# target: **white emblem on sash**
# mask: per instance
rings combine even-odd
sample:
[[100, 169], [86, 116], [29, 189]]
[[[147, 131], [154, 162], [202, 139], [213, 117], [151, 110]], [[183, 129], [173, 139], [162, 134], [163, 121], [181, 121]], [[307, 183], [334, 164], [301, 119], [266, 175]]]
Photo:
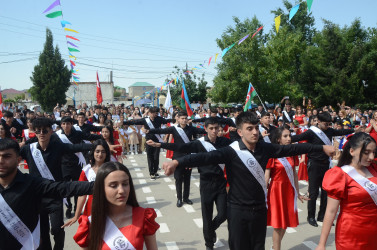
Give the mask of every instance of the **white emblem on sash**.
[[95, 181], [96, 177], [96, 174], [92, 168], [90, 164], [87, 164], [87, 165], [83, 167], [83, 170], [85, 174], [88, 181], [91, 182]]
[[[269, 136], [267, 135], [268, 136], [264, 136], [263, 139], [266, 143], [271, 143]], [[263, 128], [261, 124], [259, 126], [259, 130], [262, 135], [264, 131], [265, 131], [267, 130]]]
[[295, 186], [294, 178], [294, 174], [293, 169], [291, 165], [288, 160], [285, 157], [281, 158], [277, 158], [284, 167], [286, 173], [292, 186], [294, 190], [294, 211], [297, 211], [297, 201], [298, 193]]
[[29, 129], [24, 129], [24, 132], [25, 140], [29, 140], [30, 139], [29, 136]]
[[[69, 144], [73, 144], [67, 137], [66, 135], [62, 133], [62, 130], [59, 131], [55, 133], [59, 136], [59, 137], [63, 143]], [[86, 161], [82, 153], [81, 152], [77, 152], [74, 154], [78, 157], [79, 161], [79, 165], [81, 165], [81, 166], [86, 164]]]
[[34, 143], [30, 144], [30, 148], [33, 159], [37, 167], [39, 172], [43, 178], [51, 180], [55, 180], [49, 169], [44, 160], [41, 152], [37, 147], [37, 142]]
[[[78, 131], [82, 132], [82, 131], [79, 125], [75, 124], [72, 126], [74, 127], [76, 131]], [[85, 143], [90, 144], [91, 144], [91, 142], [87, 140], [83, 140]]]
[[[131, 243], [123, 234], [119, 229], [109, 217], [107, 217], [106, 220], [105, 232], [104, 233], [103, 240], [106, 244], [111, 250], [136, 250], [136, 249]], [[91, 216], [87, 217], [91, 223]]]
[[288, 113], [286, 113], [288, 112], [284, 110], [283, 113], [285, 117], [288, 121], [288, 122], [292, 122], [292, 121]]
[[4, 199], [0, 193], [0, 221], [4, 226], [23, 247], [20, 249], [25, 250], [33, 250], [39, 248], [40, 234], [40, 221], [38, 218], [38, 223], [32, 234], [28, 227], [24, 224], [7, 203]]
[[264, 172], [258, 161], [255, 158], [248, 150], [240, 150], [239, 143], [240, 142], [236, 141], [229, 145], [234, 149], [238, 156], [250, 172], [258, 182], [261, 186], [263, 190], [265, 195], [266, 206], [267, 208], [267, 191]]
[[[370, 196], [376, 205], [377, 205], [377, 184], [374, 183], [369, 180], [368, 178], [364, 177], [358, 173], [354, 167], [347, 165], [340, 168], [346, 173], [354, 180], [366, 191], [367, 191]], [[369, 171], [367, 168], [366, 170], [369, 172]]]
[[[205, 148], [207, 152], [210, 152], [216, 150], [216, 148], [210, 143], [204, 140], [204, 137], [202, 137], [198, 139], [202, 144], [204, 148]], [[220, 169], [224, 170], [225, 164], [217, 164], [222, 168]]]
[[190, 141], [188, 137], [182, 128], [177, 126], [174, 126], [180, 136], [185, 143], [191, 142]]
[[[149, 126], [150, 129], [154, 129], [155, 128], [153, 124], [150, 119], [151, 118], [145, 118], [146, 121], [148, 126]], [[155, 135], [157, 138], [159, 142], [163, 142], [163, 140], [160, 135], [156, 134]]]

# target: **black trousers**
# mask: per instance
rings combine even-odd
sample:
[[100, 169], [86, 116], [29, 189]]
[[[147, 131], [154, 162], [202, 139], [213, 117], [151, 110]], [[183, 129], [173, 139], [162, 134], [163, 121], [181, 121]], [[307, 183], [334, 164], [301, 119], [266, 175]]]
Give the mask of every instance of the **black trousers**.
[[[78, 165], [77, 170], [71, 171], [71, 173], [70, 174], [63, 177], [64, 181], [78, 181], [82, 170]], [[68, 204], [66, 204], [66, 205], [68, 209], [72, 209], [71, 197], [67, 197], [66, 199]], [[75, 212], [76, 211], [77, 203], [78, 196], [74, 196], [74, 205], [73, 212]]]
[[[38, 249], [41, 250], [52, 250], [50, 238], [50, 223], [51, 221], [51, 233], [53, 236], [55, 243], [53, 249], [56, 250], [63, 250], [64, 246], [65, 234], [64, 229], [60, 228], [64, 224], [63, 209], [63, 204], [57, 209], [51, 210], [47, 209], [43, 209], [40, 215], [41, 235], [41, 241], [40, 245]], [[49, 221], [50, 218], [50, 222]]]
[[316, 208], [316, 201], [319, 194], [319, 188], [321, 188], [320, 207], [318, 214], [318, 219], [323, 220], [325, 214], [327, 203], [327, 195], [326, 191], [322, 187], [322, 183], [324, 176], [326, 172], [329, 168], [329, 162], [324, 162], [310, 161], [309, 159], [308, 166], [309, 188], [309, 196], [310, 200], [308, 202], [308, 218], [315, 218]]
[[[226, 220], [227, 200], [226, 183], [224, 177], [210, 179], [205, 177], [200, 179], [200, 185], [201, 205], [203, 224], [203, 233], [205, 241], [205, 245], [209, 247], [213, 247], [215, 242], [213, 242], [215, 234], [215, 230]], [[213, 208], [215, 203], [216, 204], [217, 214], [212, 220], [213, 214]]]
[[229, 238], [229, 246], [231, 250], [265, 250], [265, 243], [267, 223], [267, 208], [263, 205], [254, 208], [250, 207], [241, 207], [228, 204], [227, 213], [228, 226]]
[[183, 196], [183, 200], [186, 200], [189, 198], [190, 188], [190, 182], [192, 169], [178, 167], [174, 173], [175, 183], [176, 187], [177, 199], [178, 199], [182, 200], [182, 185], [184, 184]]
[[146, 145], [147, 160], [148, 162], [149, 171], [150, 175], [153, 175], [157, 173], [159, 164], [159, 160], [160, 148], [157, 148]]

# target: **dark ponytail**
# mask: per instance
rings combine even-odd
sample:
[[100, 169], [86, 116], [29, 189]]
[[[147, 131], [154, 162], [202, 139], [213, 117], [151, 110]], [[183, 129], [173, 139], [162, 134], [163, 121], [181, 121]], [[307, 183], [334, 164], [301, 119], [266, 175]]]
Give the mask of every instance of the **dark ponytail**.
[[349, 138], [345, 145], [343, 149], [343, 151], [338, 162], [338, 166], [341, 167], [345, 165], [349, 165], [352, 161], [353, 156], [349, 153], [351, 148], [355, 150], [361, 147], [359, 158], [359, 161], [361, 161], [362, 155], [364, 152], [367, 146], [372, 142], [376, 143], [374, 139], [368, 134], [363, 132], [358, 132]]

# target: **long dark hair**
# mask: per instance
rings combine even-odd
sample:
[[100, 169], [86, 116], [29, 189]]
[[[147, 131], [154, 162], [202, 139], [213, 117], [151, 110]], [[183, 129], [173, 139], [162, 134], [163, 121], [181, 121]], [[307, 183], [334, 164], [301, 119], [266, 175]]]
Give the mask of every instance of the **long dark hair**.
[[345, 165], [349, 165], [352, 161], [353, 156], [349, 153], [351, 148], [355, 150], [361, 147], [359, 158], [359, 162], [361, 161], [362, 155], [365, 151], [366, 147], [372, 142], [376, 143], [375, 141], [370, 135], [363, 132], [358, 132], [353, 135], [346, 143], [343, 149], [343, 151], [338, 162], [338, 166], [341, 167]]
[[95, 164], [94, 153], [98, 145], [99, 146], [103, 146], [106, 152], [106, 156], [105, 161], [106, 162], [110, 161], [110, 149], [106, 141], [102, 139], [99, 139], [93, 142], [93, 148], [90, 152], [88, 158], [89, 156], [89, 161], [92, 166]]
[[108, 129], [110, 134], [109, 135], [109, 140], [112, 145], [114, 145], [114, 141], [113, 128], [110, 126], [106, 126], [101, 129], [105, 128]]
[[92, 211], [91, 216], [89, 249], [92, 250], [96, 250], [101, 249], [106, 224], [106, 220], [108, 212], [108, 202], [106, 198], [104, 181], [106, 177], [111, 173], [118, 170], [125, 172], [129, 178], [130, 193], [127, 202], [127, 204], [133, 207], [139, 207], [136, 196], [134, 185], [129, 171], [127, 167], [122, 164], [118, 162], [106, 162], [99, 168], [97, 173], [93, 191]]
[[271, 136], [271, 143], [278, 144], [280, 144], [280, 140], [282, 136], [282, 134], [284, 130], [288, 130], [290, 129], [288, 125], [285, 124], [281, 127], [279, 127], [273, 130], [272, 129]]

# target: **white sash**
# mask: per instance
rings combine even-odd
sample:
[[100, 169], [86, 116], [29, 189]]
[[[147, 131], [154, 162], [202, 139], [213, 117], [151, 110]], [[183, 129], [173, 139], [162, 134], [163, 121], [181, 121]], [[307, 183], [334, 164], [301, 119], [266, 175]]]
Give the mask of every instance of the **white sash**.
[[111, 154], [110, 157], [110, 161], [115, 162], [119, 161], [115, 158], [117, 157], [113, 157], [115, 156]]
[[[76, 131], [78, 131], [82, 132], [82, 131], [79, 125], [75, 124], [72, 126], [74, 127]], [[90, 144], [91, 144], [91, 142], [87, 140], [83, 140], [85, 143]]]
[[[269, 136], [267, 135], [268, 136], [264, 136], [263, 139], [266, 143], [271, 143]], [[262, 127], [261, 123], [259, 126], [259, 130], [262, 135], [264, 131], [267, 131]]]
[[[149, 126], [150, 129], [154, 129], [155, 128], [153, 124], [150, 119], [151, 118], [145, 118], [146, 121], [148, 126]], [[156, 134], [155, 135], [159, 141], [159, 142], [163, 142], [163, 140], [160, 135]]]
[[[326, 145], [332, 145], [331, 141], [329, 139], [323, 131], [317, 127], [313, 126], [312, 125], [309, 129], [313, 131], [323, 142]], [[331, 157], [329, 157], [329, 167], [331, 167]]]
[[180, 136], [184, 142], [185, 143], [191, 142], [190, 141], [188, 137], [182, 128], [177, 126], [174, 126]]
[[294, 211], [297, 211], [297, 200], [298, 194], [295, 185], [294, 178], [294, 174], [293, 169], [291, 165], [288, 160], [284, 157], [282, 158], [278, 158], [278, 159], [283, 166], [284, 166], [285, 170], [286, 173], [294, 190]]
[[95, 181], [96, 175], [96, 174], [92, 168], [90, 164], [87, 164], [87, 165], [83, 167], [83, 170], [85, 174], [88, 181], [91, 182]]
[[286, 118], [288, 121], [288, 122], [292, 122], [290, 117], [288, 113], [284, 110], [283, 113]]
[[[109, 217], [107, 217], [106, 220], [105, 232], [104, 233], [103, 240], [106, 244], [111, 250], [136, 250], [136, 249], [131, 243], [123, 234], [119, 229]], [[91, 216], [87, 217], [91, 223]]]
[[39, 248], [40, 234], [40, 219], [38, 219], [38, 223], [32, 234], [28, 227], [24, 224], [7, 203], [4, 199], [0, 193], [0, 221], [4, 226], [23, 247], [20, 249], [25, 250], [33, 250]]
[[332, 145], [330, 140], [329, 139], [323, 131], [317, 127], [313, 126], [311, 126], [310, 129], [311, 130], [322, 140], [325, 145]]
[[17, 120], [19, 124], [24, 125], [24, 124], [20, 118], [15, 119]]
[[[364, 190], [368, 192], [368, 193], [371, 197], [376, 205], [377, 205], [377, 184], [374, 183], [369, 180], [367, 179], [369, 178], [364, 177], [358, 173], [354, 167], [347, 165], [340, 168], [346, 173], [361, 186]], [[368, 168], [367, 171], [369, 172]]]
[[24, 129], [24, 132], [25, 140], [29, 140], [30, 139], [29, 136], [29, 129]]
[[[216, 148], [210, 143], [204, 140], [204, 137], [202, 137], [198, 139], [202, 144], [204, 148], [205, 148], [207, 152], [210, 152], [216, 150]], [[224, 170], [225, 164], [217, 164], [222, 168], [220, 169]]]
[[235, 117], [233, 117], [231, 118], [234, 123], [235, 124], [236, 124], [236, 120]]
[[33, 159], [37, 167], [39, 172], [43, 178], [55, 181], [55, 180], [49, 169], [44, 160], [40, 150], [38, 149], [37, 148], [37, 142], [30, 144], [30, 148]]
[[[69, 144], [73, 144], [67, 137], [66, 135], [62, 133], [62, 130], [59, 131], [55, 133], [59, 136], [59, 137], [63, 143]], [[84, 165], [86, 164], [86, 161], [82, 153], [81, 152], [77, 152], [74, 154], [78, 157], [79, 161], [79, 165], [83, 166]]]
[[267, 191], [264, 172], [258, 161], [255, 158], [248, 150], [240, 150], [239, 143], [240, 142], [236, 141], [229, 145], [234, 149], [238, 156], [244, 164], [245, 166], [250, 172], [258, 182], [261, 186], [263, 190], [265, 195], [266, 206], [267, 208]]

